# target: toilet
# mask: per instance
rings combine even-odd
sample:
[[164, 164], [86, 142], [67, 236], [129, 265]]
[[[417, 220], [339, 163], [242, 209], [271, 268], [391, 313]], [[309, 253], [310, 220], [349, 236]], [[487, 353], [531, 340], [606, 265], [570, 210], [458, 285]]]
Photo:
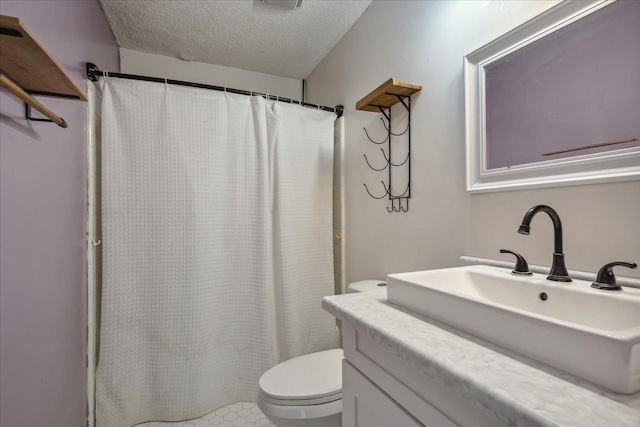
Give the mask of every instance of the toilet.
[[[259, 381], [258, 406], [267, 418], [278, 427], [340, 427], [342, 423], [342, 369], [343, 349], [332, 349], [296, 357], [278, 364], [263, 374]], [[348, 293], [371, 291], [385, 288], [386, 282], [379, 280], [363, 280], [349, 284]]]

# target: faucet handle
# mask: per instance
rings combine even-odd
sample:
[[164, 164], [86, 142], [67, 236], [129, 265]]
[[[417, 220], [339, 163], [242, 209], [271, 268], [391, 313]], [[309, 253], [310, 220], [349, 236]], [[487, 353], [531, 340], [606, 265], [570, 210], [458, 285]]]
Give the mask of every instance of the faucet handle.
[[523, 256], [515, 252], [508, 250], [504, 249], [500, 249], [500, 253], [508, 253], [513, 255], [516, 257], [516, 261], [515, 268], [512, 272], [512, 274], [517, 275], [530, 275], [534, 274], [530, 271], [527, 263]]
[[599, 289], [608, 290], [622, 290], [621, 286], [617, 284], [612, 269], [615, 266], [623, 266], [631, 269], [635, 269], [638, 265], [635, 263], [621, 262], [610, 262], [612, 263], [605, 264], [599, 271], [597, 275], [596, 281], [592, 283], [591, 287]]

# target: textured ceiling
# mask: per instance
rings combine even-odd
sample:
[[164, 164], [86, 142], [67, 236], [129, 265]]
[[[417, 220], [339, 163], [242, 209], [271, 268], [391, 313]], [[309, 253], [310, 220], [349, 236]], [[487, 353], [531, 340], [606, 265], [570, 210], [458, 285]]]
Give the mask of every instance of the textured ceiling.
[[337, 43], [367, 8], [373, 0], [303, 0], [300, 8], [290, 9], [265, 4], [258, 0], [100, 0], [101, 4], [118, 44], [125, 48], [189, 60], [266, 73], [286, 77], [305, 79]]

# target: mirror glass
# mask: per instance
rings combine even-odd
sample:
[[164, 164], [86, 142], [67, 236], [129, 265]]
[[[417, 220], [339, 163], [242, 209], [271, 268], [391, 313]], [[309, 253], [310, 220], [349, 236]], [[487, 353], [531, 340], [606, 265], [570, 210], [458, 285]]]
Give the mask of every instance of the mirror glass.
[[543, 12], [535, 18], [465, 57], [465, 71], [467, 122], [467, 190], [472, 191], [488, 191], [635, 179], [640, 178], [640, 6], [636, 1], [585, 1], [560, 3]]

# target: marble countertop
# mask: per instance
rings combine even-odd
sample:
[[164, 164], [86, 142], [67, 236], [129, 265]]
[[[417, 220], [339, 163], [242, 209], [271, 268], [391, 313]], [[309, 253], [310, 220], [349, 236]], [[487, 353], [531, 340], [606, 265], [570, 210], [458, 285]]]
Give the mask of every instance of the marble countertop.
[[640, 427], [640, 392], [632, 395], [621, 395], [607, 391], [592, 384], [462, 332], [434, 320], [402, 309], [387, 302], [386, 290], [325, 297], [322, 302], [323, 308], [350, 326], [356, 329], [438, 382], [476, 405], [490, 411], [507, 425], [546, 426], [595, 426], [612, 427], [625, 426]]

